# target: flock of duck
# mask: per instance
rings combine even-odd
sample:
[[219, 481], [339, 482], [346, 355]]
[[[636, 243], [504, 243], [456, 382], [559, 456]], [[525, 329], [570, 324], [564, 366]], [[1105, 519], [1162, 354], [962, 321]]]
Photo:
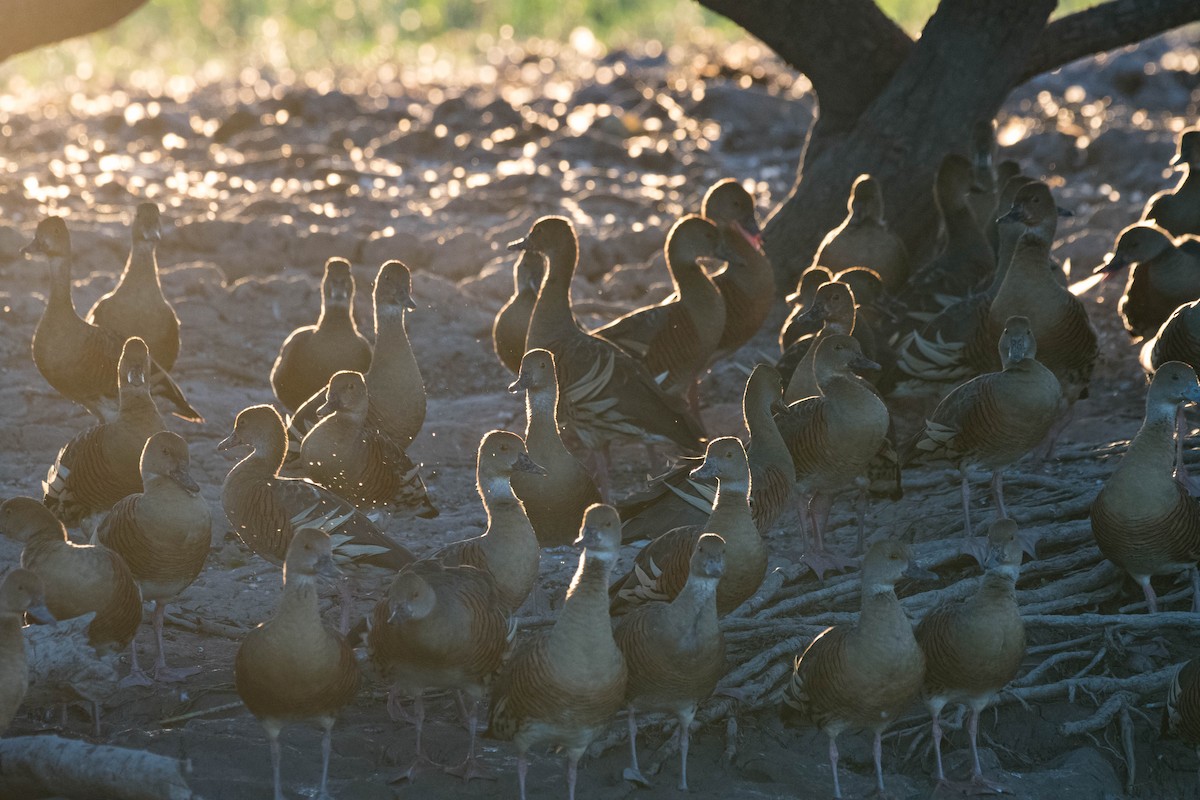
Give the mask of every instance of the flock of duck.
[[[776, 275], [763, 251], [753, 198], [734, 180], [719, 181], [669, 232], [665, 255], [675, 293], [592, 331], [580, 326], [571, 307], [571, 286], [579, 251], [575, 227], [564, 217], [539, 218], [517, 243], [513, 295], [494, 318], [494, 350], [527, 400], [525, 435], [494, 429], [478, 445], [477, 488], [488, 516], [485, 532], [420, 558], [381, 528], [385, 519], [438, 513], [407, 450], [424, 425], [427, 395], [404, 323], [413, 301], [411, 274], [400, 260], [384, 263], [373, 281], [374, 336], [363, 336], [352, 315], [356, 285], [348, 262], [334, 257], [325, 266], [320, 317], [285, 340], [269, 377], [278, 404], [245, 407], [219, 449], [250, 449], [229, 471], [220, 490], [224, 512], [244, 547], [282, 569], [284, 591], [273, 614], [243, 638], [234, 665], [237, 692], [269, 736], [276, 799], [282, 798], [279, 734], [286, 722], [312, 718], [324, 727], [321, 793], [325, 793], [334, 719], [360, 688], [354, 640], [364, 639], [368, 663], [389, 685], [388, 712], [415, 725], [417, 757], [407, 775], [432, 764], [421, 746], [424, 692], [456, 691], [471, 735], [464, 762], [453, 770], [467, 779], [488, 774], [475, 756], [478, 732], [514, 743], [522, 798], [529, 750], [555, 744], [567, 754], [569, 796], [574, 797], [577, 761], [622, 708], [627, 709], [632, 758], [624, 777], [639, 784], [636, 712], [663, 712], [678, 718], [683, 790], [692, 718], [727, 670], [720, 619], [757, 593], [771, 555], [764, 537], [794, 502], [808, 564], [818, 576], [862, 562], [862, 610], [857, 624], [827, 629], [799, 654], [782, 700], [783, 716], [815, 724], [827, 734], [835, 797], [840, 797], [837, 737], [848, 728], [872, 731], [878, 787], [882, 792], [881, 733], [919, 698], [930, 710], [941, 784], [941, 711], [948, 703], [968, 706], [973, 786], [987, 788], [975, 747], [979, 714], [1020, 669], [1026, 641], [1014, 590], [1023, 556], [1036, 546], [1007, 516], [1003, 471], [1030, 453], [1044, 461], [1088, 386], [1098, 351], [1097, 333], [1051, 252], [1059, 210], [1047, 183], [1025, 177], [1014, 162], [994, 164], [991, 126], [980, 126], [965, 156], [946, 155], [934, 187], [943, 230], [937, 255], [918, 264], [886, 225], [879, 185], [864, 175], [852, 187], [846, 220], [829, 234], [792, 294], [777, 362], [753, 367], [742, 400], [747, 439], [707, 436], [699, 381], [711, 364], [736, 352], [759, 331], [776, 301]], [[70, 237], [61, 217], [43, 218], [24, 254], [44, 262], [51, 278], [48, 302], [31, 340], [34, 364], [49, 384], [99, 420], [62, 447], [43, 484], [43, 498], [13, 497], [0, 504], [0, 533], [22, 543], [21, 563], [0, 584], [0, 731], [20, 706], [28, 680], [21, 625], [95, 613], [87, 634], [97, 649], [129, 648], [129, 685], [185, 680], [198, 666], [168, 667], [162, 635], [165, 609], [204, 571], [214, 522], [189, 469], [188, 442], [165, 427], [159, 404], [184, 421], [204, 421], [169, 374], [179, 351], [179, 323], [159, 284], [155, 252], [161, 223], [157, 206], [143, 203], [134, 217], [130, 258], [117, 286], [81, 318], [72, 300]], [[1180, 185], [1153, 198], [1097, 271], [1109, 276], [1133, 265], [1119, 311], [1151, 375], [1144, 423], [1092, 506], [1091, 526], [1103, 554], [1135, 579], [1155, 613], [1154, 576], [1193, 571], [1200, 556], [1200, 513], [1183, 466], [1184, 403], [1200, 400], [1200, 170], [1200, 128], [1179, 140]], [[873, 497], [899, 497], [904, 466], [946, 462], [961, 472], [964, 548], [986, 571], [974, 595], [930, 611], [913, 629], [893, 589], [903, 575], [927, 578], [904, 541], [865, 535], [864, 508]], [[574, 542], [581, 552], [578, 568], [551, 627], [516, 636], [516, 617], [538, 585], [540, 549]], [[671, 448], [691, 457], [611, 505], [610, 446], [616, 442]], [[919, 429], [900, 439], [885, 398], [902, 387], [924, 385], [939, 393], [954, 383]], [[1180, 669], [1168, 705], [1171, 726], [1200, 744], [1200, 667]], [[835, 551], [825, 536], [830, 507], [844, 493], [857, 498], [858, 554]], [[990, 469], [996, 519], [977, 537], [968, 474]], [[139, 664], [134, 638], [150, 599], [158, 654], [149, 675]], [[317, 595], [323, 577], [338, 582], [340, 625], [322, 622]], [[627, 571], [614, 577], [622, 542], [650, 538]], [[354, 597], [377, 599], [366, 619], [351, 627]]]

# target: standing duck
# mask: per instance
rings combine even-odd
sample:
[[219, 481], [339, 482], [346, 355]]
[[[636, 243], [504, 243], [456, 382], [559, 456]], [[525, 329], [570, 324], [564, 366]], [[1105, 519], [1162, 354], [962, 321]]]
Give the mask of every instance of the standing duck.
[[[766, 534], [785, 509], [794, 485], [794, 469], [790, 454], [776, 426], [773, 413], [783, 410], [780, 374], [766, 363], [755, 366], [747, 382], [743, 396], [743, 421], [749, 436], [746, 450], [751, 479], [750, 506], [755, 525], [761, 534]], [[716, 488], [715, 478], [697, 478], [686, 463], [652, 480], [646, 489], [625, 499], [619, 509], [623, 522], [623, 536], [626, 541], [655, 537], [675, 527], [704, 525], [712, 511]]]
[[[369, 397], [367, 424], [389, 436], [401, 449], [406, 449], [422, 428], [426, 413], [426, 394], [424, 382], [406, 331], [405, 314], [417, 307], [412, 297], [412, 282], [410, 270], [401, 261], [391, 260], [382, 265], [376, 278], [373, 295], [375, 326], [375, 344], [369, 367], [364, 374]], [[289, 419], [289, 434], [298, 446], [306, 433], [318, 422], [317, 410], [325, 400], [324, 394], [318, 390]]]
[[[1180, 403], [1200, 401], [1200, 385], [1192, 368], [1180, 362], [1168, 362], [1160, 367], [1153, 377], [1147, 394], [1145, 419], [1116, 470], [1109, 478], [1092, 504], [1090, 516], [1093, 534], [1102, 553], [1115, 564], [1129, 573], [1143, 589], [1150, 613], [1157, 611], [1156, 595], [1151, 584], [1151, 576], [1195, 570], [1200, 554], [1200, 508], [1174, 476], [1176, 413]], [[1193, 599], [1195, 610], [1200, 610], [1200, 596]]]
[[[103, 423], [111, 413], [111, 400], [118, 394], [117, 367], [125, 340], [115, 332], [84, 321], [77, 313], [72, 295], [71, 276], [72, 256], [69, 235], [64, 221], [57, 217], [49, 217], [39, 222], [33, 241], [22, 250], [26, 257], [43, 255], [50, 264], [51, 280], [49, 300], [35, 330], [32, 343], [33, 359], [40, 373], [53, 388], [65, 397], [83, 406]], [[191, 422], [204, 422], [203, 417], [192, 407], [168, 373], [152, 361], [149, 376], [152, 394], [171, 403], [175, 416]]]
[[1183, 131], [1180, 137], [1176, 155], [1171, 159], [1170, 164], [1183, 171], [1183, 177], [1173, 190], [1160, 192], [1151, 197], [1142, 218], [1147, 221], [1152, 221], [1175, 236], [1190, 234], [1200, 235], [1200, 128], [1193, 127]]
[[153, 203], [142, 203], [137, 208], [132, 228], [132, 245], [126, 265], [116, 287], [97, 301], [85, 317], [86, 321], [116, 334], [123, 341], [135, 335], [147, 343], [152, 358], [164, 371], [172, 370], [179, 351], [179, 321], [171, 304], [165, 299], [161, 287], [155, 250], [162, 234], [159, 207]]
[[968, 727], [973, 764], [972, 784], [991, 787], [984, 779], [977, 752], [977, 734], [980, 713], [1017, 674], [1025, 653], [1025, 630], [1014, 592], [1023, 553], [1015, 522], [1003, 518], [989, 527], [986, 572], [974, 596], [942, 604], [926, 615], [916, 627], [915, 636], [925, 656], [924, 699], [932, 717], [938, 783], [945, 783], [941, 752], [940, 712], [949, 703], [964, 703], [971, 709]]
[[798, 720], [814, 724], [829, 736], [829, 755], [833, 774], [834, 798], [841, 798], [836, 739], [846, 729], [869, 729], [874, 735], [873, 750], [878, 792], [884, 796], [881, 733], [909, 707], [921, 690], [926, 663], [910, 623], [895, 594], [895, 583], [903, 576], [926, 572], [916, 567], [907, 544], [886, 540], [874, 544], [865, 557], [862, 573], [862, 608], [858, 624], [828, 628], [816, 637], [796, 660], [791, 680], [784, 691], [782, 715], [786, 721]]
[[613, 637], [608, 608], [607, 585], [619, 552], [621, 537], [619, 516], [613, 507], [599, 504], [587, 509], [577, 542], [583, 549], [578, 567], [554, 626], [522, 640], [506, 663], [491, 691], [488, 736], [515, 743], [518, 753], [517, 769], [521, 800], [525, 800], [526, 754], [533, 747], [559, 744], [567, 753], [568, 800], [574, 800], [578, 762], [594, 738], [610, 723], [624, 701], [628, 673], [623, 656]]
[[[819, 321], [823, 324], [817, 333], [793, 343], [790, 348], [803, 348], [804, 352], [791, 373], [784, 394], [785, 403], [791, 403], [818, 394], [813, 367], [816, 352], [822, 339], [835, 335], [852, 335], [855, 328], [855, 298], [848, 284], [836, 281], [820, 286], [812, 302], [801, 317]], [[780, 364], [789, 356], [786, 350]]]
[[522, 503], [514, 492], [511, 482], [517, 472], [543, 476], [547, 471], [530, 458], [525, 444], [519, 436], [508, 431], [494, 430], [482, 437], [477, 457], [477, 487], [487, 514], [488, 523], [484, 533], [477, 537], [449, 544], [435, 553], [432, 558], [448, 566], [468, 565], [489, 574], [495, 580], [497, 596], [503, 611], [512, 615], [524, 602], [537, 583], [540, 555], [539, 543]]
[[369, 425], [369, 395], [363, 374], [351, 371], [339, 371], [330, 378], [325, 394], [325, 402], [317, 411], [320, 421], [306, 433], [301, 444], [300, 463], [304, 476], [340, 495], [364, 511], [380, 508], [392, 508], [412, 513], [423, 518], [435, 518], [439, 513], [430, 500], [418, 467], [390, 437]]
[[239, 646], [234, 666], [235, 688], [244, 705], [262, 723], [270, 743], [275, 800], [282, 800], [280, 731], [287, 723], [314, 719], [323, 727], [321, 781], [317, 797], [328, 797], [326, 790], [334, 721], [339, 711], [353, 700], [359, 685], [359, 672], [353, 649], [344, 637], [322, 623], [318, 610], [317, 576], [337, 577], [329, 536], [319, 530], [307, 528], [298, 531], [288, 546], [283, 571], [283, 592], [273, 616], [249, 632]]
[[270, 374], [270, 382], [276, 398], [289, 412], [293, 412], [309, 398], [324, 388], [334, 373], [341, 370], [366, 371], [372, 360], [371, 346], [358, 330], [353, 317], [355, 282], [349, 262], [341, 258], [331, 258], [326, 261], [321, 287], [322, 293], [321, 310], [316, 324], [298, 328], [291, 332], [282, 344]]
[[143, 490], [140, 462], [146, 440], [166, 427], [151, 396], [147, 380], [150, 361], [146, 344], [135, 336], [127, 341], [122, 351], [118, 373], [120, 406], [117, 416], [110, 422], [99, 424], [77, 435], [60, 450], [42, 485], [44, 503], [67, 526], [81, 525], [86, 518], [107, 512], [117, 501]]
[[503, 365], [515, 374], [519, 372], [523, 355], [526, 351], [526, 341], [529, 323], [545, 271], [545, 260], [543, 256], [531, 251], [521, 251], [513, 268], [514, 286], [513, 294], [497, 313], [493, 323], [492, 334], [494, 351]]
[[716, 533], [724, 539], [726, 568], [717, 590], [716, 605], [719, 615], [729, 614], [757, 591], [765, 576], [769, 554], [767, 546], [754, 522], [749, 506], [751, 483], [745, 450], [736, 437], [721, 437], [710, 442], [703, 463], [692, 472], [699, 478], [716, 478], [718, 486], [712, 512], [704, 524], [673, 529], [653, 540], [639, 552], [629, 573], [614, 582], [609, 592], [614, 616], [651, 601], [673, 599], [682, 591], [688, 579], [690, 565], [697, 541], [706, 532]]
[[1167, 231], [1153, 224], [1142, 222], [1122, 230], [1113, 252], [1095, 271], [1109, 277], [1118, 274], [1123, 268], [1132, 265], [1125, 291], [1118, 303], [1118, 312], [1131, 337], [1150, 338], [1179, 305], [1200, 298], [1200, 240], [1190, 237], [1175, 242]]
[[724, 572], [724, 542], [717, 534], [705, 533], [695, 542], [686, 584], [674, 599], [666, 603], [651, 603], [634, 609], [619, 621], [614, 632], [616, 642], [624, 656], [628, 672], [626, 699], [632, 764], [625, 774], [626, 779], [644, 785], [649, 785], [640, 772], [637, 755], [637, 709], [672, 713], [678, 719], [680, 740], [680, 791], [688, 792], [687, 769], [690, 729], [698, 704], [709, 697], [726, 670], [724, 638], [719, 626], [716, 598], [718, 584]]
[[690, 452], [699, 449], [704, 434], [700, 424], [681, 401], [664, 393], [644, 366], [613, 344], [582, 329], [575, 318], [570, 304], [570, 287], [578, 257], [578, 242], [572, 224], [562, 217], [545, 217], [537, 221], [526, 238], [510, 245], [514, 249], [525, 249], [544, 254], [548, 266], [530, 324], [527, 342], [528, 349], [544, 348], [554, 354], [567, 419], [562, 420], [600, 461], [599, 475], [602, 497], [608, 493], [608, 449], [611, 439], [620, 436], [653, 442], [668, 441]]
[[666, 392], [688, 400], [692, 413], [698, 415], [698, 382], [720, 341], [725, 321], [725, 305], [719, 291], [705, 272], [703, 260], [715, 260], [720, 246], [720, 235], [715, 225], [702, 217], [689, 215], [680, 219], [668, 234], [665, 252], [674, 292], [667, 300], [659, 304], [635, 310], [591, 332], [615, 344], [642, 362]]
[[906, 281], [909, 270], [909, 259], [907, 250], [902, 240], [888, 228], [884, 218], [884, 205], [881, 187], [869, 174], [859, 175], [851, 188], [846, 219], [825, 236], [812, 263], [826, 267], [835, 272], [859, 266], [868, 267], [880, 275], [888, 291], [895, 291]]
[[[249, 549], [273, 564], [282, 564], [297, 530], [308, 527], [318, 528], [331, 534], [334, 556], [341, 565], [395, 571], [415, 559], [410, 552], [387, 536], [365, 515], [348, 502], [329, 490], [305, 480], [279, 477], [286, 450], [286, 435], [281, 417], [271, 405], [259, 405], [246, 408], [237, 415], [231, 435], [218, 444], [218, 451], [249, 445], [251, 452], [234, 466], [223, 480], [221, 498], [225, 512], [236, 534]], [[342, 587], [342, 629], [349, 629], [349, 591]]]
[[38, 623], [47, 624], [54, 621], [45, 605], [43, 584], [38, 574], [27, 569], [16, 569], [8, 573], [0, 584], [0, 734], [4, 733], [22, 703], [28, 688], [29, 678], [22, 627], [26, 613]]
[[981, 375], [957, 387], [942, 400], [906, 449], [908, 460], [946, 460], [960, 471], [967, 551], [983, 563], [984, 551], [972, 538], [970, 518], [970, 491], [968, 472], [972, 467], [992, 470], [992, 490], [997, 512], [1002, 518], [1007, 516], [1003, 498], [1003, 470], [1027, 454], [1043, 441], [1060, 414], [1063, 401], [1061, 386], [1053, 373], [1036, 360], [1037, 344], [1027, 317], [1010, 317], [998, 343], [1002, 370]]
[[[824, 529], [832, 503], [838, 494], [856, 485], [862, 486], [869, 466], [882, 449], [890, 422], [888, 410], [873, 388], [853, 372], [854, 368], [865, 369], [878, 367], [862, 355], [861, 346], [851, 336], [836, 334], [823, 339], [816, 351], [814, 370], [820, 395], [797, 401], [774, 416], [779, 432], [791, 455], [800, 499], [807, 499], [807, 514], [801, 510], [801, 525], [808, 516], [814, 533], [804, 560], [820, 577], [826, 570], [845, 566], [848, 562], [827, 552], [824, 545]], [[859, 539], [863, 537], [864, 525], [860, 506]]]
[[701, 215], [716, 224], [721, 237], [721, 248], [717, 255], [728, 264], [711, 277], [719, 290], [725, 306], [725, 322], [717, 350], [716, 359], [732, 354], [756, 334], [771, 311], [776, 293], [774, 269], [762, 248], [762, 235], [756, 216], [754, 199], [745, 188], [732, 179], [723, 179], [708, 189], [702, 201]]
[[370, 660], [399, 693], [414, 695], [417, 760], [406, 774], [411, 780], [420, 766], [430, 762], [423, 752], [421, 743], [424, 714], [422, 693], [429, 690], [455, 690], [467, 693], [470, 743], [466, 760], [451, 772], [468, 780], [489, 775], [476, 762], [477, 707], [490, 680], [499, 669], [508, 646], [509, 627], [506, 603], [490, 573], [467, 565], [449, 566], [433, 561], [422, 560], [403, 568], [392, 582], [386, 596], [374, 608], [367, 640]]
[[103, 546], [74, 544], [67, 539], [66, 529], [41, 503], [30, 497], [14, 497], [0, 504], [0, 534], [23, 544], [21, 566], [38, 574], [44, 585], [46, 604], [55, 620], [66, 620], [91, 612], [97, 612], [88, 629], [89, 642], [98, 648], [121, 649], [131, 641], [142, 619], [142, 599], [137, 585], [128, 567], [119, 555]]
[[534, 471], [517, 471], [512, 476], [512, 489], [522, 503], [541, 546], [556, 546], [571, 543], [587, 507], [600, 501], [600, 494], [591, 475], [562, 442], [557, 417], [559, 390], [554, 354], [542, 349], [533, 349], [522, 357], [517, 380], [508, 387], [510, 392], [526, 391], [526, 422], [525, 442], [530, 458], [543, 469], [544, 474]]
[[[147, 441], [141, 458], [142, 492], [130, 495], [116, 504], [97, 528], [96, 541], [117, 553], [123, 558], [140, 587], [143, 600], [155, 602], [153, 623], [158, 651], [153, 674], [156, 681], [180, 681], [198, 672], [200, 668], [172, 669], [166, 665], [163, 626], [167, 602], [179, 596], [202, 571], [211, 546], [211, 516], [207, 502], [200, 494], [200, 487], [189, 472], [190, 460], [187, 443], [174, 432], [160, 431]], [[131, 644], [131, 683], [151, 684], [138, 665], [135, 639]]]

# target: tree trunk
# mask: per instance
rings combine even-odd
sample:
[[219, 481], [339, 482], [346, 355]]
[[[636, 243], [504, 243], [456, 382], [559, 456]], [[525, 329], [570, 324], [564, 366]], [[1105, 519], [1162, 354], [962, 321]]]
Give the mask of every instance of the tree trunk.
[[145, 4], [146, 0], [0, 0], [0, 12], [5, 22], [4, 33], [0, 35], [0, 63], [12, 56], [39, 46], [55, 43], [72, 37], [95, 32], [114, 24]]

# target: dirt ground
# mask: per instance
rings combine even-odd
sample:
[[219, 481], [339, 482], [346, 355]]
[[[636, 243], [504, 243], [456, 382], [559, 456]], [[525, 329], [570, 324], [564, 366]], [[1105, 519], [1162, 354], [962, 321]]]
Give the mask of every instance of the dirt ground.
[[[272, 400], [266, 375], [288, 331], [315, 319], [322, 263], [333, 254], [351, 258], [359, 282], [359, 325], [369, 330], [369, 282], [382, 260], [399, 257], [414, 269], [417, 308], [408, 326], [431, 398], [425, 429], [411, 448], [442, 515], [434, 520], [394, 520], [387, 529], [418, 553], [481, 531], [484, 518], [472, 480], [478, 438], [490, 428], [523, 429], [522, 400], [503, 391], [510, 378], [491, 352], [490, 321], [511, 290], [511, 256], [502, 248], [544, 213], [565, 213], [582, 233], [582, 259], [574, 294], [581, 319], [591, 325], [667, 293], [661, 243], [674, 218], [697, 207], [706, 187], [725, 175], [748, 181], [764, 215], [788, 189], [814, 103], [807, 84], [749, 42], [718, 52], [620, 51], [599, 57], [548, 44], [536, 49], [507, 42], [484, 54], [478, 67], [449, 72], [430, 62], [360, 74], [298, 76], [243, 71], [240, 82], [140, 84], [0, 99], [0, 409], [0, 495], [34, 494], [59, 446], [91, 423], [85, 412], [54, 394], [32, 366], [28, 344], [46, 296], [46, 274], [15, 256], [44, 212], [67, 215], [77, 253], [75, 298], [82, 310], [111, 287], [125, 257], [134, 205], [149, 198], [161, 204], [168, 228], [158, 254], [165, 288], [182, 321], [182, 352], [173, 373], [207, 423], [168, 423], [190, 442], [195, 474], [214, 512], [214, 544], [208, 567], [175, 608], [182, 618], [245, 629], [263, 620], [279, 592], [279, 571], [243, 550], [228, 528], [218, 500], [221, 481], [234, 461], [214, 449], [242, 407]], [[1178, 129], [1195, 122], [1200, 101], [1200, 31], [1192, 29], [1113, 56], [1077, 64], [1015, 91], [1000, 119], [1001, 154], [1053, 182], [1059, 203], [1075, 213], [1060, 225], [1056, 252], [1079, 281], [1101, 260], [1120, 229], [1136, 220], [1147, 196], [1175, 181], [1166, 168]], [[106, 702], [101, 740], [190, 760], [193, 788], [204, 797], [231, 800], [269, 796], [270, 772], [266, 736], [243, 708], [164, 725], [167, 718], [233, 702], [234, 638], [168, 627], [170, 661], [204, 668], [187, 684], [115, 691]], [[1126, 769], [1117, 735], [1062, 737], [1056, 725], [1091, 713], [1095, 704], [1081, 697], [1078, 704], [1012, 705], [984, 719], [985, 769], [1000, 770], [1018, 797], [1108, 798], [1126, 794]], [[690, 764], [694, 798], [816, 798], [832, 794], [825, 742], [816, 732], [786, 730], [767, 712], [739, 715], [733, 739], [724, 725], [705, 727], [695, 735]], [[517, 796], [513, 750], [484, 741], [484, 761], [501, 777], [468, 785], [436, 771], [390, 785], [412, 755], [413, 729], [388, 720], [381, 686], [368, 682], [335, 731], [331, 791], [341, 798]], [[1114, 309], [1122, 287], [1114, 280], [1085, 295], [1103, 343], [1092, 391], [1066, 435], [1066, 450], [1126, 440], [1140, 423], [1144, 379]], [[1197, 762], [1187, 746], [1158, 738], [1159, 703], [1134, 716], [1138, 770], [1131, 795], [1149, 798], [1195, 796]], [[711, 435], [738, 433], [743, 368], [769, 353], [786, 310], [780, 303], [766, 329], [731, 362], [717, 365], [701, 386]], [[901, 502], [872, 505], [871, 530], [897, 530], [916, 522], [918, 542], [950, 537], [961, 520], [955, 485], [911, 491]], [[637, 790], [620, 780], [627, 753], [621, 745], [584, 764], [579, 798], [675, 797], [676, 761], [668, 761], [652, 790]], [[931, 796], [931, 751], [899, 736], [884, 747], [888, 787], [899, 798]], [[313, 797], [319, 773], [319, 732], [299, 725], [284, 732], [287, 796]], [[467, 737], [448, 698], [434, 698], [426, 741], [436, 761], [459, 762]], [[843, 789], [852, 798], [874, 789], [868, 739], [849, 734], [842, 741]], [[54, 730], [85, 738], [91, 727], [79, 709], [61, 730], [56, 716], [25, 707], [9, 734]], [[1095, 490], [1114, 462], [1087, 458], [1049, 465], [1048, 475]], [[1196, 654], [1199, 636], [1175, 629], [1145, 639], [1160, 645], [1149, 663], [1154, 669]], [[550, 755], [532, 760], [530, 798], [564, 796], [562, 761]], [[575, 563], [572, 552], [547, 551], [541, 591], [557, 607]], [[773, 566], [790, 566], [800, 555], [793, 514], [772, 531]], [[650, 468], [634, 447], [621, 451], [616, 486], [631, 490]], [[848, 547], [853, 540], [850, 509], [844, 500], [834, 510], [834, 542]], [[931, 399], [896, 401], [899, 428], [910, 431]], [[965, 735], [953, 733], [947, 748], [951, 774], [966, 775]], [[17, 561], [19, 547], [0, 539], [0, 569]], [[155, 653], [148, 623], [138, 637], [145, 660]], [[652, 730], [641, 745], [649, 755], [667, 736]], [[1017, 486], [1007, 498], [1018, 509], [1033, 491]], [[380, 587], [366, 587], [356, 610], [369, 609]], [[1123, 603], [1138, 599], [1127, 582]]]

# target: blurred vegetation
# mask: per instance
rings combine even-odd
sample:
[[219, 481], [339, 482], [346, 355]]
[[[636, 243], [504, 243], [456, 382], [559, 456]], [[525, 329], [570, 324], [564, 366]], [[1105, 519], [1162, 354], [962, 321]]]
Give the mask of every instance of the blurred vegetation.
[[[0, 87], [27, 88], [65, 77], [106, 79], [142, 70], [221, 73], [244, 65], [301, 71], [333, 66], [361, 66], [391, 60], [395, 63], [418, 57], [421, 45], [433, 45], [442, 58], [448, 53], [469, 59], [499, 38], [569, 41], [572, 31], [587, 30], [599, 46], [619, 46], [642, 40], [658, 40], [668, 45], [702, 37], [719, 40], [740, 35], [737, 26], [704, 10], [693, 0], [151, 0], [146, 6], [107, 32], [16, 58], [0, 67]], [[919, 32], [938, 0], [879, 0], [886, 11], [912, 33]], [[1089, 5], [1098, 0], [1063, 0], [1058, 14]], [[430, 59], [427, 47], [422, 60]]]

